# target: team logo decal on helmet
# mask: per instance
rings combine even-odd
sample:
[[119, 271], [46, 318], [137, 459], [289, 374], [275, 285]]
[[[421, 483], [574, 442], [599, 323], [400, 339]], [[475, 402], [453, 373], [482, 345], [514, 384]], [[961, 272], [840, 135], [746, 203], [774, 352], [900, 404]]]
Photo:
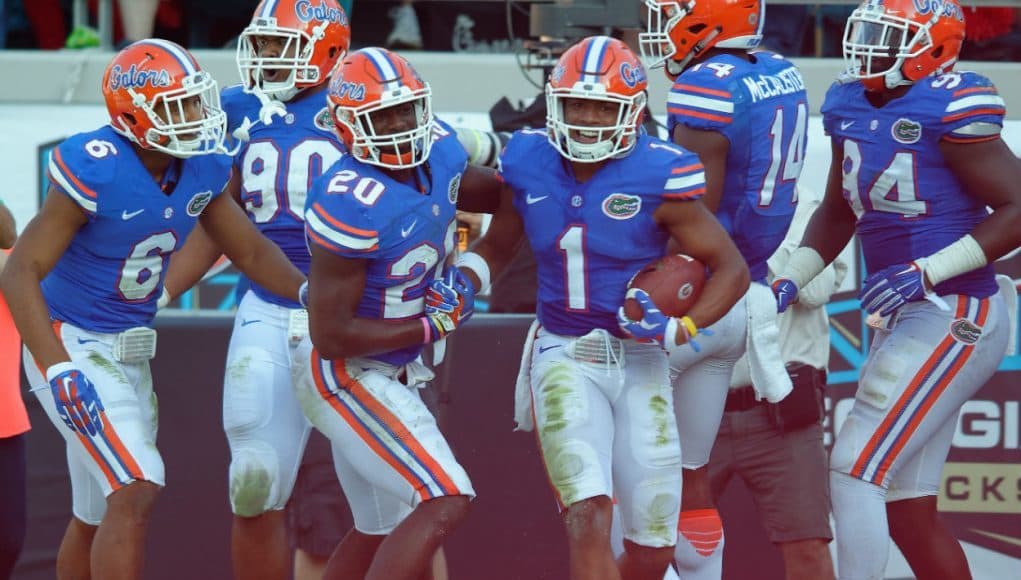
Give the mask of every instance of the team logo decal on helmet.
[[295, 5], [295, 12], [299, 20], [303, 22], [318, 21], [327, 21], [348, 26], [348, 21], [345, 12], [336, 4], [321, 0], [318, 4], [314, 4], [309, 0], [299, 0]]
[[139, 88], [147, 86], [154, 88], [162, 88], [171, 86], [171, 75], [166, 69], [152, 70], [142, 70], [138, 69], [137, 65], [132, 64], [127, 70], [123, 70], [120, 64], [116, 64], [111, 67], [109, 81], [111, 90], [116, 90], [122, 88]]

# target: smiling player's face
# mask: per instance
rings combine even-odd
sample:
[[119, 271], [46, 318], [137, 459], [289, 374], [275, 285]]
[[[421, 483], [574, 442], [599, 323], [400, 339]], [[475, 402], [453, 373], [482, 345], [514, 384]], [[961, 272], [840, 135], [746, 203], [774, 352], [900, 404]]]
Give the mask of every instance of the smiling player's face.
[[[567, 124], [582, 127], [592, 127], [596, 129], [605, 129], [617, 126], [620, 110], [620, 104], [612, 102], [593, 99], [573, 98], [565, 98], [563, 103], [564, 113], [564, 119]], [[570, 137], [574, 140], [581, 143], [593, 143], [602, 139], [598, 130], [588, 131], [577, 129], [570, 129]]]

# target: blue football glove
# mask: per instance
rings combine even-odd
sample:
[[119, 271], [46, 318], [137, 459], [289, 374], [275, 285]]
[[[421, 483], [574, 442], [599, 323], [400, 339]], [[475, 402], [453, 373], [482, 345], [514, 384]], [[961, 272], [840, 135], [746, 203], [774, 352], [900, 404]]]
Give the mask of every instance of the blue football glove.
[[103, 417], [104, 406], [100, 400], [93, 384], [85, 375], [69, 361], [52, 365], [47, 371], [47, 377], [56, 406], [57, 413], [67, 426], [83, 435], [94, 436], [104, 430]]
[[[666, 316], [654, 304], [646, 291], [638, 288], [630, 288], [627, 293], [625, 299], [635, 299], [642, 310], [642, 318], [637, 321], [631, 320], [625, 315], [623, 305], [618, 310], [617, 316], [619, 327], [640, 342], [655, 342], [661, 345], [665, 350], [672, 351], [684, 344], [689, 344], [696, 353], [701, 351], [700, 345], [694, 340], [694, 336], [699, 333], [711, 336], [712, 332], [707, 329], [697, 330], [688, 318], [686, 323], [680, 319]], [[677, 343], [678, 330], [683, 337], [681, 342]]]
[[425, 318], [428, 325], [428, 335], [425, 342], [434, 342], [441, 339], [464, 323], [472, 316], [474, 309], [475, 288], [457, 267], [448, 267], [444, 273], [441, 279], [434, 280], [426, 291], [425, 296]]
[[777, 304], [777, 313], [784, 313], [790, 306], [798, 301], [798, 295], [799, 289], [793, 281], [787, 278], [777, 278], [772, 283], [771, 288], [776, 298]]
[[925, 299], [927, 292], [923, 265], [916, 262], [889, 266], [867, 277], [863, 284], [859, 297], [862, 306], [869, 314], [877, 313], [881, 316], [888, 316], [907, 303]]

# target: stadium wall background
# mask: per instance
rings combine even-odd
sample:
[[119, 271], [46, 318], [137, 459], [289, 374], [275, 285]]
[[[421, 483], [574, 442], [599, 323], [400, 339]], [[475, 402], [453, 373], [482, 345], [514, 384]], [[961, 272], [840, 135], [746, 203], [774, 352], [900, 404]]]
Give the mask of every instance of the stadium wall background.
[[[511, 389], [523, 336], [531, 317], [480, 315], [454, 338], [435, 390], [450, 395], [439, 407], [450, 439], [480, 491], [473, 516], [449, 543], [452, 579], [533, 579], [566, 577], [565, 542], [531, 434], [511, 433]], [[160, 447], [168, 465], [168, 486], [155, 511], [146, 578], [229, 579], [229, 512], [226, 499], [227, 446], [220, 425], [222, 369], [231, 322], [229, 313], [204, 310], [160, 315], [160, 353], [153, 366], [161, 407]], [[965, 406], [945, 473], [940, 507], [965, 543], [976, 580], [1016, 577], [1021, 566], [1021, 357], [1014, 349], [990, 384]], [[104, 123], [105, 110], [100, 103], [99, 79], [110, 54], [101, 52], [1, 52], [0, 73], [15, 81], [0, 85], [0, 172], [6, 181], [2, 194], [23, 228], [37, 209], [45, 183], [44, 169], [49, 147], [72, 134]], [[538, 91], [519, 74], [513, 56], [409, 53], [411, 59], [434, 88], [434, 108], [450, 123], [488, 129], [486, 110], [503, 95], [515, 101], [534, 97]], [[62, 445], [32, 395], [25, 393], [35, 428], [29, 435], [29, 539], [14, 578], [29, 580], [51, 578], [56, 549], [71, 509]], [[827, 441], [848, 412], [868, 338], [854, 299], [860, 276], [854, 271], [831, 307], [833, 345]], [[728, 533], [727, 578], [782, 578], [782, 561], [755, 521], [753, 505], [737, 483], [726, 494], [722, 507]], [[802, 196], [817, 195], [823, 188], [829, 148], [816, 116], [810, 126], [808, 162], [801, 182]], [[995, 81], [1008, 104], [1008, 119], [1018, 119], [1021, 111], [1021, 81], [1017, 64], [964, 63], [959, 67], [979, 70]], [[802, 65], [814, 114], [841, 63], [825, 59], [802, 59]], [[197, 51], [199, 61], [225, 85], [236, 79], [232, 52]], [[213, 309], [232, 305], [228, 277], [209, 281], [191, 303]], [[663, 103], [667, 84], [660, 74], [651, 76], [650, 103]], [[1004, 136], [1015, 152], [1021, 151], [1021, 122], [1009, 121]], [[911, 573], [895, 550], [886, 577], [909, 578]], [[1011, 258], [998, 265], [1001, 271], [1021, 280], [1021, 258]], [[465, 76], [484, 89], [465, 90]], [[485, 369], [469, 362], [486, 359]]]

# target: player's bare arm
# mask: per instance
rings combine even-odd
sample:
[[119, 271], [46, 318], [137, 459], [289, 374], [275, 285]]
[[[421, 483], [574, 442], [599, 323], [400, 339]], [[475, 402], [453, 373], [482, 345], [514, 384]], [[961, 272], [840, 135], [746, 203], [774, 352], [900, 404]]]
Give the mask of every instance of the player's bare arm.
[[684, 125], [676, 125], [672, 136], [673, 142], [694, 153], [698, 156], [705, 169], [706, 193], [701, 197], [701, 201], [710, 212], [716, 213], [723, 193], [727, 167], [727, 157], [730, 146], [729, 140], [720, 132], [694, 129]]
[[825, 264], [831, 263], [847, 244], [853, 235], [856, 221], [853, 211], [844, 198], [842, 188], [843, 172], [842, 168], [843, 154], [841, 145], [834, 140], [831, 144], [832, 155], [825, 193], [820, 206], [813, 215], [800, 246], [814, 248]]
[[9, 209], [0, 201], [0, 249], [7, 249], [13, 246], [17, 237], [16, 226], [14, 218]]
[[1021, 245], [1021, 228], [1017, 227], [1021, 219], [1021, 162], [1000, 138], [974, 143], [953, 143], [946, 140], [940, 141], [940, 149], [946, 164], [971, 195], [984, 203], [994, 211], [972, 231], [971, 235], [982, 249], [988, 261], [992, 262]]
[[228, 195], [221, 195], [210, 202], [203, 212], [199, 221], [216, 244], [232, 261], [236, 267], [255, 282], [278, 296], [297, 298], [299, 289], [305, 278], [301, 271], [294, 267], [279, 247], [260, 233], [237, 203]]
[[[523, 238], [523, 223], [512, 203], [512, 190], [504, 185], [498, 193], [499, 205], [486, 232], [472, 248], [470, 253], [474, 253], [483, 259], [488, 267], [489, 281], [495, 280], [513, 258]], [[475, 287], [477, 291], [482, 291], [485, 284], [474, 267], [462, 260], [460, 265]]]
[[[222, 251], [206, 231], [200, 221], [188, 236], [185, 243], [171, 258], [164, 282], [164, 287], [169, 299], [176, 298], [199, 282], [221, 255]], [[239, 200], [240, 190], [240, 177], [236, 171], [232, 176], [223, 192], [223, 196], [229, 196], [235, 200]]]
[[492, 169], [479, 166], [469, 165], [462, 177], [460, 186], [457, 206], [459, 210], [475, 213], [495, 213], [500, 206], [502, 182], [497, 176], [497, 172]]
[[357, 308], [363, 296], [366, 278], [367, 262], [363, 260], [340, 257], [312, 244], [311, 249], [312, 257], [309, 278], [309, 305], [310, 336], [321, 358], [333, 360], [383, 353], [423, 343], [423, 328], [419, 319], [389, 321], [357, 317]]
[[38, 215], [28, 224], [0, 276], [0, 287], [9, 305], [13, 318], [25, 344], [32, 353], [40, 367], [46, 369], [59, 362], [71, 360], [69, 355], [53, 331], [47, 306], [39, 285], [60, 258], [78, 231], [87, 221], [85, 214], [69, 197], [51, 187]]
[[705, 328], [722, 318], [747, 291], [750, 281], [750, 275], [745, 261], [729, 236], [717, 220], [701, 202], [697, 201], [671, 201], [663, 203], [655, 212], [654, 217], [658, 224], [668, 230], [684, 252], [706, 264], [712, 274], [698, 300], [687, 314], [698, 328]]

